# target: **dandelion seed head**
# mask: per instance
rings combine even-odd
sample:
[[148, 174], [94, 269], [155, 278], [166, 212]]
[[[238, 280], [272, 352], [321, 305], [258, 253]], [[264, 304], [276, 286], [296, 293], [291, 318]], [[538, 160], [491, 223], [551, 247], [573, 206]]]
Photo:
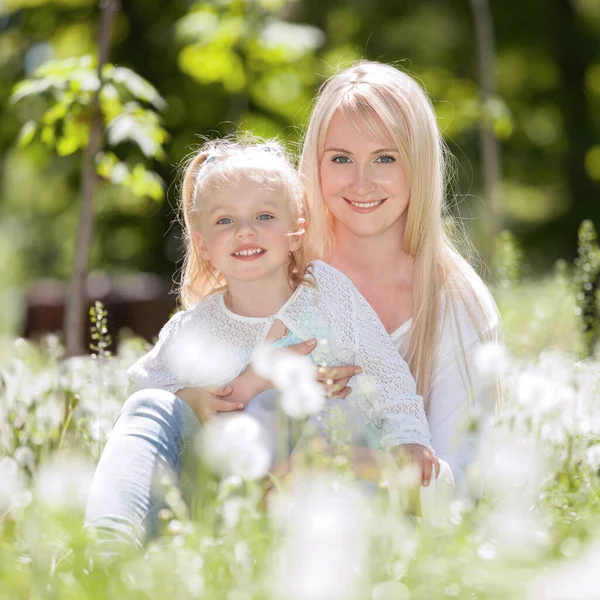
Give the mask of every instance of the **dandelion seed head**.
[[56, 457], [41, 465], [35, 476], [34, 483], [34, 492], [37, 499], [52, 510], [58, 511], [83, 510], [85, 507], [94, 472], [94, 465], [88, 460], [81, 457]]
[[201, 449], [202, 455], [212, 469], [221, 474], [237, 476], [245, 480], [255, 480], [265, 475], [271, 464], [272, 458], [267, 446], [264, 433], [259, 422], [249, 415], [245, 414], [226, 415], [222, 414], [213, 419], [205, 428]]

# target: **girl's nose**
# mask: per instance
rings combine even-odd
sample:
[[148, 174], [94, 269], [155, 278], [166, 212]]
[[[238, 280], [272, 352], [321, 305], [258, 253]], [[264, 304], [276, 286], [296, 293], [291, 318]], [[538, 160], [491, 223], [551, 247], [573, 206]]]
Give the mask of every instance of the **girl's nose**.
[[236, 231], [236, 236], [239, 238], [249, 237], [253, 237], [256, 235], [256, 231], [252, 222], [241, 221]]

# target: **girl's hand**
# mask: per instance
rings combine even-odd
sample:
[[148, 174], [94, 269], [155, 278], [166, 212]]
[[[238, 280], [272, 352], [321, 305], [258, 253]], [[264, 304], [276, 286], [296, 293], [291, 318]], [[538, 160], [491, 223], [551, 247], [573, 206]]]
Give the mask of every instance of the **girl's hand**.
[[392, 449], [393, 454], [402, 461], [419, 467], [421, 471], [421, 485], [427, 487], [430, 483], [434, 468], [437, 475], [440, 473], [440, 466], [439, 461], [434, 452], [430, 448], [417, 444], [403, 444]]
[[230, 385], [218, 387], [195, 387], [183, 388], [177, 391], [176, 395], [187, 403], [197, 416], [201, 423], [206, 423], [216, 412], [229, 412], [242, 409], [244, 405], [238, 401], [232, 400], [231, 397], [233, 389]]
[[[335, 367], [318, 367], [317, 372], [317, 381], [323, 385], [327, 397], [341, 399], [346, 398], [352, 389], [347, 385], [350, 378], [362, 372], [361, 368], [354, 365], [349, 366]], [[287, 349], [291, 350], [299, 354], [308, 355], [316, 346], [317, 341], [313, 339], [302, 343], [291, 346]]]

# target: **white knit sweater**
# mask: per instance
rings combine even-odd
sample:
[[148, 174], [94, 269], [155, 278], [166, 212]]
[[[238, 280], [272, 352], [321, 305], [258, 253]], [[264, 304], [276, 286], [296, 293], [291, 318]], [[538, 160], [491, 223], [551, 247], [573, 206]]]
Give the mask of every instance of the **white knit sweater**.
[[371, 429], [375, 431], [381, 448], [387, 450], [400, 444], [415, 443], [431, 447], [431, 440], [422, 398], [417, 394], [415, 381], [374, 310], [344, 274], [322, 261], [315, 261], [310, 265], [317, 286], [300, 285], [276, 314], [266, 318], [243, 317], [232, 312], [225, 306], [223, 293], [212, 294], [190, 309], [175, 314], [162, 330], [154, 348], [129, 369], [130, 389], [157, 388], [173, 392], [185, 387], [221, 385], [231, 381], [249, 365], [256, 349], [263, 344], [275, 320], [281, 321], [292, 334], [289, 343], [316, 338], [320, 344], [311, 355], [316, 364], [332, 366], [359, 365], [372, 385], [353, 385], [348, 401], [360, 410]]

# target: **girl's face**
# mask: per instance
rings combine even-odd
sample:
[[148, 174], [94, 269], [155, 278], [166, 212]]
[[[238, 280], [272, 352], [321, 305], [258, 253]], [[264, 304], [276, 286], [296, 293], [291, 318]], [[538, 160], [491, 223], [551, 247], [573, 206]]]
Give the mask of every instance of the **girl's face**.
[[299, 227], [294, 221], [291, 210], [283, 197], [280, 189], [269, 189], [259, 183], [249, 182], [239, 185], [211, 191], [204, 200], [199, 216], [199, 230], [194, 233], [202, 253], [227, 280], [254, 281], [281, 273], [286, 276], [291, 252], [298, 250], [302, 242], [300, 235], [288, 235]]
[[320, 183], [323, 200], [337, 222], [354, 235], [364, 237], [379, 235], [395, 227], [399, 228], [399, 236], [404, 225], [410, 194], [408, 180], [397, 149], [391, 139], [382, 141], [362, 134], [366, 129], [350, 122], [339, 111], [333, 116], [326, 135], [324, 153], [320, 161]]

